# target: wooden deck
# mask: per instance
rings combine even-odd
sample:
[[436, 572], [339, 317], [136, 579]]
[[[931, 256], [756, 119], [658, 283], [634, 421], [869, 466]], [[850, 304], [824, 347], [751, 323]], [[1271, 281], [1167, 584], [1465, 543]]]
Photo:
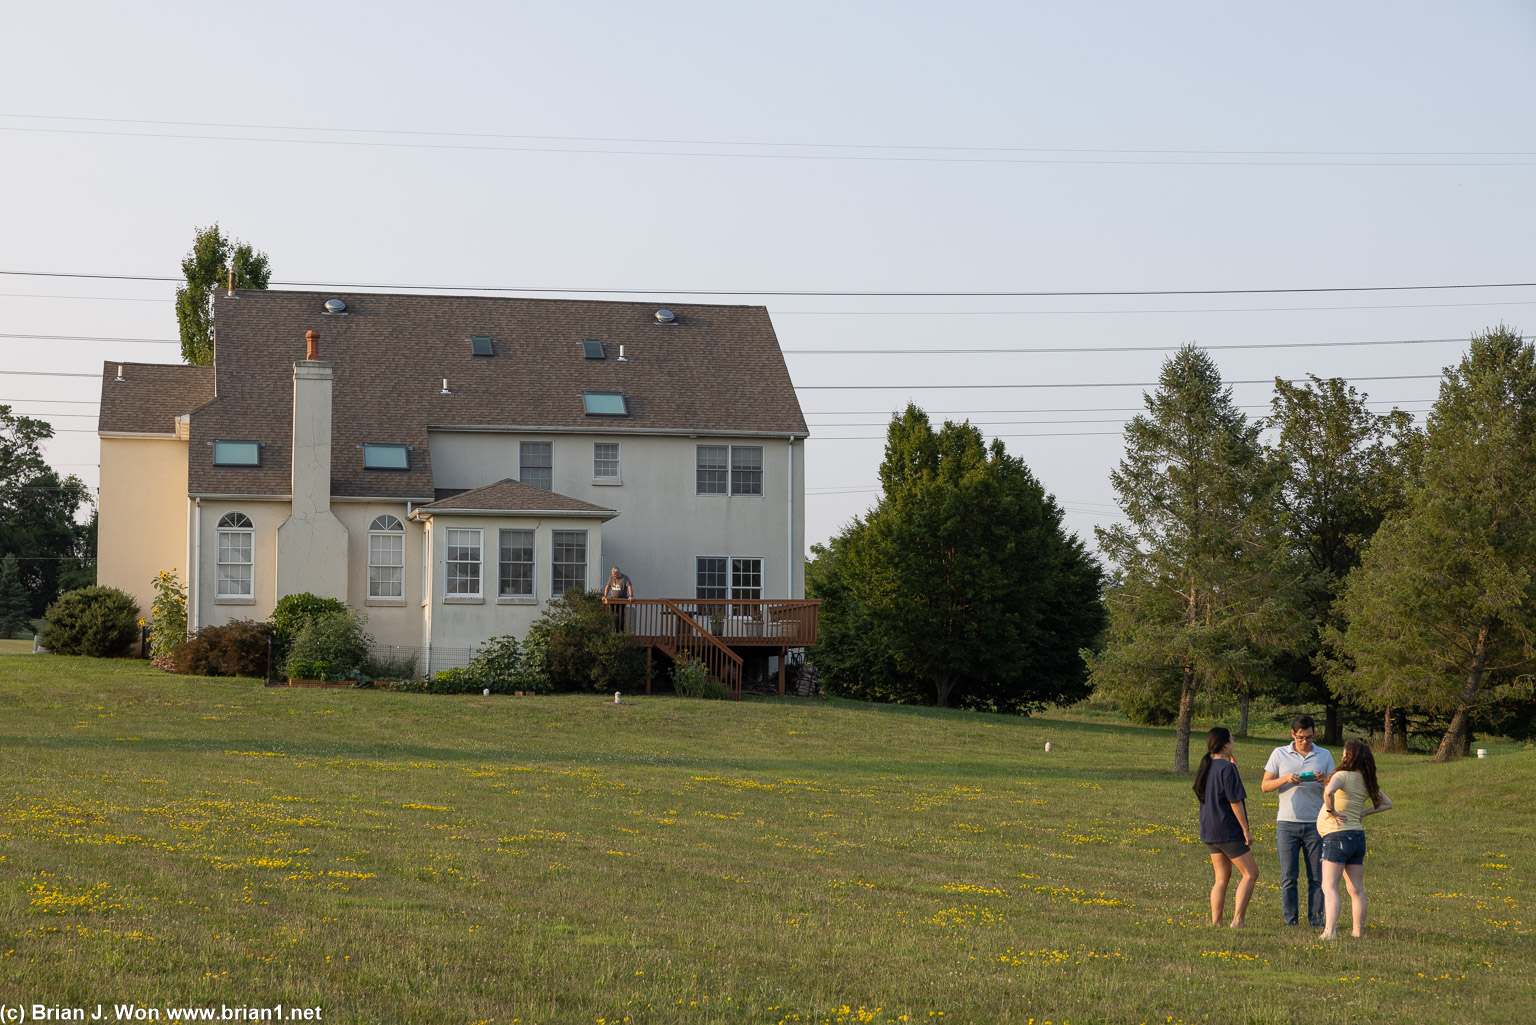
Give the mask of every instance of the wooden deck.
[[819, 600], [666, 599], [662, 598], [611, 602], [610, 606], [635, 642], [648, 648], [647, 694], [650, 690], [650, 657], [658, 650], [674, 660], [689, 653], [704, 663], [711, 677], [724, 685], [735, 699], [741, 698], [744, 655], [779, 655], [778, 689], [781, 696], [785, 687], [784, 667], [789, 649], [817, 645]]

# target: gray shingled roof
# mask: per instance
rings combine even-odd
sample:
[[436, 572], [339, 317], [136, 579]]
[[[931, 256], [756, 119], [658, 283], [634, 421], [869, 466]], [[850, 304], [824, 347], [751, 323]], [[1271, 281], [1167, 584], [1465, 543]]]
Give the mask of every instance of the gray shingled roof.
[[[212, 367], [115, 362], [104, 362], [98, 430], [104, 432], [174, 434], [176, 418], [190, 412], [213, 398], [214, 372]], [[120, 366], [124, 380], [116, 381]]]
[[596, 516], [607, 520], [618, 515], [616, 511], [554, 492], [527, 485], [510, 477], [494, 483], [459, 493], [433, 503], [419, 507], [418, 512], [429, 513], [561, 513], [584, 516]]
[[[672, 304], [677, 326], [655, 324], [656, 303], [316, 292], [241, 291], [215, 301], [217, 397], [192, 416], [188, 487], [193, 494], [286, 494], [290, 491], [292, 363], [305, 357], [305, 331], [320, 331], [320, 359], [334, 364], [332, 471], [334, 495], [430, 499], [434, 496], [427, 428], [507, 428], [531, 430], [806, 435], [806, 424], [765, 307]], [[262, 440], [262, 467], [252, 469], [213, 467], [210, 441], [217, 439]], [[409, 472], [363, 471], [363, 442], [412, 445]], [[631, 414], [624, 419], [585, 416], [582, 391], [623, 392]], [[581, 351], [584, 338], [604, 341], [608, 359], [587, 361]], [[493, 338], [493, 357], [472, 356], [471, 335]], [[330, 297], [346, 301], [347, 316], [326, 316], [321, 309]], [[445, 377], [452, 395], [440, 395]], [[627, 362], [616, 360], [622, 344]]]

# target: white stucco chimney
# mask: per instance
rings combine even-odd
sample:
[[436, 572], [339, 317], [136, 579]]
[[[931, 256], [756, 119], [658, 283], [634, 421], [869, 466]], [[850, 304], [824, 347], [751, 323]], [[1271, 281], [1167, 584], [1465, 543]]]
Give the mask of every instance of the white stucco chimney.
[[278, 597], [304, 591], [345, 601], [347, 597], [347, 530], [330, 510], [331, 490], [333, 365], [319, 359], [319, 332], [308, 331], [306, 359], [294, 362], [291, 467], [292, 503], [290, 517], [278, 529], [277, 573]]

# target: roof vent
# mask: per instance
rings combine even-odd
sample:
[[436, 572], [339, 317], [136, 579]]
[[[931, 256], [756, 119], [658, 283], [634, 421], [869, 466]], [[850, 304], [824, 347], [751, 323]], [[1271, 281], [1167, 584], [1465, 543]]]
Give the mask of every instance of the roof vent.
[[117, 367], [117, 375], [115, 378], [115, 382], [121, 382], [125, 381], [124, 372], [124, 366], [120, 363]]
[[338, 298], [333, 298], [328, 300], [324, 304], [324, 314], [334, 316], [346, 316], [347, 306], [345, 302]]
[[673, 311], [666, 309], [658, 309], [654, 315], [656, 324], [672, 326], [676, 324], [676, 316]]

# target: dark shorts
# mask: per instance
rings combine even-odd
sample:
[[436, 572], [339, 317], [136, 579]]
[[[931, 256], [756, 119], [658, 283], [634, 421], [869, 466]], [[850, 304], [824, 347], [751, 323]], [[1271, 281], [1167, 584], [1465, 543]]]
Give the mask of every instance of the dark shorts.
[[1363, 830], [1345, 830], [1324, 835], [1321, 858], [1325, 861], [1347, 865], [1360, 865], [1364, 863], [1366, 852], [1366, 842]]
[[1206, 844], [1211, 853], [1224, 855], [1231, 859], [1237, 859], [1249, 853], [1251, 849], [1249, 845], [1239, 841], [1220, 843], [1210, 843]]

